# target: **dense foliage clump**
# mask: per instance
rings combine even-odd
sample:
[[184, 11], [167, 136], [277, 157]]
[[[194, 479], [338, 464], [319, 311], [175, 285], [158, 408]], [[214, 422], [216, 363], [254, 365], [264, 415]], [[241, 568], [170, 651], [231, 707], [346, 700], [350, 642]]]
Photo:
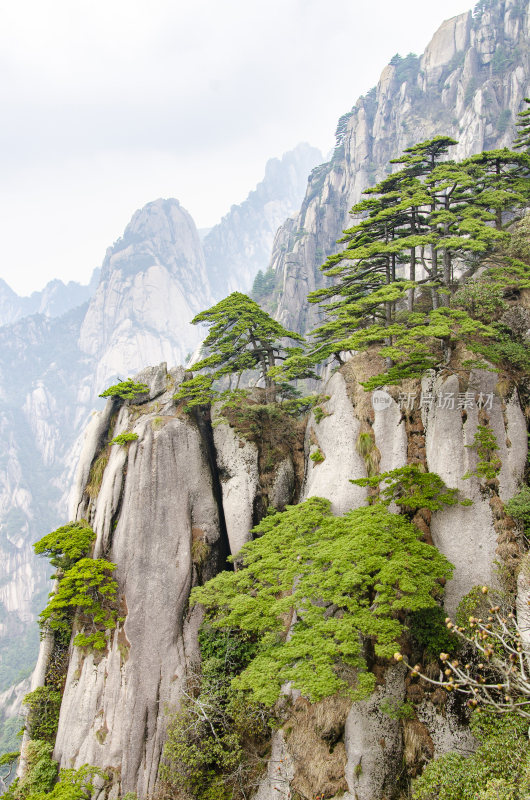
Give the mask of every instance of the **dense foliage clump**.
[[95, 539], [95, 534], [86, 521], [82, 520], [78, 522], [71, 522], [46, 535], [34, 544], [34, 552], [39, 555], [46, 555], [49, 559], [51, 564], [64, 572], [80, 559], [87, 556]]
[[233, 683], [240, 689], [248, 690], [257, 701], [271, 706], [279, 695], [282, 684], [288, 680], [305, 695], [315, 701], [339, 691], [348, 691], [355, 697], [367, 696], [374, 687], [374, 676], [366, 670], [361, 638], [370, 638], [377, 656], [391, 658], [404, 629], [400, 617], [402, 611], [414, 611], [436, 605], [434, 597], [442, 591], [438, 580], [451, 576], [452, 566], [436, 549], [420, 541], [420, 532], [402, 516], [390, 513], [382, 504], [356, 509], [341, 517], [331, 515], [329, 501], [313, 497], [300, 505], [288, 507], [285, 512], [266, 517], [254, 530], [258, 538], [244, 546], [238, 556], [238, 569], [235, 573], [223, 572], [203, 586], [193, 590], [192, 599], [205, 607], [212, 625], [245, 631], [255, 637], [259, 645], [256, 655]]
[[139, 396], [147, 392], [149, 388], [146, 384], [135, 382], [130, 378], [125, 381], [123, 381], [109, 387], [98, 396], [103, 397], [118, 397], [124, 400], [134, 400]]
[[111, 576], [117, 565], [104, 559], [82, 558], [64, 573], [55, 592], [51, 594], [49, 603], [39, 616], [40, 626], [46, 626], [54, 631], [67, 631], [71, 630], [72, 616], [77, 610], [80, 614], [83, 625], [88, 628], [89, 633], [78, 633], [74, 639], [74, 644], [81, 646], [89, 646], [102, 650], [106, 645], [104, 630], [115, 628], [117, 620], [117, 611], [114, 605], [117, 589], [117, 583]]
[[475, 753], [467, 757], [456, 753], [449, 753], [434, 761], [426, 767], [421, 777], [415, 781], [412, 796], [414, 800], [501, 800], [526, 800], [530, 795], [530, 744], [528, 738], [528, 723], [513, 715], [502, 716], [491, 713], [474, 713], [471, 722], [471, 731], [481, 744]]
[[447, 487], [442, 479], [435, 473], [425, 471], [415, 464], [411, 464], [403, 467], [362, 479], [351, 480], [351, 483], [361, 486], [368, 487], [378, 490], [377, 496], [370, 498], [371, 502], [380, 502], [387, 506], [394, 502], [399, 506], [402, 512], [412, 515], [420, 509], [424, 508], [433, 512], [439, 510], [447, 505], [456, 505], [459, 501], [459, 495], [458, 490]]
[[138, 434], [133, 432], [124, 432], [126, 433], [119, 434], [111, 440], [109, 444], [113, 445], [114, 444], [122, 446], [125, 446], [138, 439]]
[[205, 623], [199, 633], [201, 664], [192, 673], [178, 712], [171, 716], [160, 772], [164, 795], [173, 797], [181, 792], [198, 800], [243, 798], [263, 767], [267, 741], [270, 735], [268, 712], [258, 704], [251, 702], [232, 687], [232, 679], [243, 670], [256, 653], [256, 644], [254, 638], [245, 633], [230, 628], [216, 629]]
[[58, 724], [61, 701], [61, 692], [48, 685], [38, 687], [33, 691], [25, 695], [23, 703], [28, 710], [26, 721], [26, 727], [32, 740], [38, 740], [54, 744]]
[[70, 769], [59, 770], [58, 765], [52, 758], [53, 745], [45, 741], [35, 740], [28, 743], [26, 755], [27, 765], [23, 779], [16, 779], [2, 796], [3, 800], [90, 800], [94, 791], [94, 780], [96, 776], [101, 780], [108, 780], [108, 775], [98, 768], [86, 765], [76, 770]]
[[118, 616], [116, 606], [117, 582], [111, 577], [116, 565], [103, 558], [95, 559], [87, 557], [96, 535], [85, 521], [70, 523], [45, 536], [34, 545], [35, 552], [49, 556], [52, 564], [58, 568], [58, 584], [55, 591], [51, 593], [48, 604], [38, 617], [42, 629], [47, 628], [51, 630], [57, 635], [68, 638], [71, 632], [75, 613], [79, 612], [83, 627], [90, 632], [79, 632], [74, 639], [74, 644], [102, 649], [106, 646], [104, 630], [115, 628]]

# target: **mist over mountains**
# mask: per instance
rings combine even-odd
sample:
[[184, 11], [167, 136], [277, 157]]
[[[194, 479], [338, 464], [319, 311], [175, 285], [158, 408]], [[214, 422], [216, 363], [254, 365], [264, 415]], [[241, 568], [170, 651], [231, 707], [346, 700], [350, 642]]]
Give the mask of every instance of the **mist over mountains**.
[[121, 237], [107, 250], [100, 272], [95, 272], [88, 286], [54, 281], [28, 298], [20, 298], [0, 281], [0, 424], [4, 445], [0, 460], [0, 691], [29, 673], [36, 644], [34, 620], [47, 590], [47, 569], [33, 556], [32, 543], [66, 518], [67, 501], [81, 447], [81, 434], [103, 388], [117, 378], [124, 379], [150, 364], [182, 365], [201, 341], [201, 331], [189, 324], [195, 314], [233, 290], [248, 292], [258, 271], [270, 267], [275, 283], [260, 300], [286, 327], [306, 333], [316, 320], [304, 301], [308, 292], [324, 284], [318, 265], [336, 248], [336, 241], [349, 222], [348, 209], [361, 198], [362, 191], [386, 175], [388, 161], [414, 142], [443, 133], [459, 139], [457, 158], [511, 142], [515, 117], [530, 89], [528, 3], [523, 14], [512, 14], [513, 1], [497, 2], [479, 16], [464, 14], [443, 24], [421, 57], [395, 58], [383, 71], [378, 85], [359, 100], [338, 122], [336, 150], [326, 164], [316, 149], [304, 144], [268, 164], [263, 182], [201, 239], [192, 219], [176, 199], [155, 200], [136, 211]]

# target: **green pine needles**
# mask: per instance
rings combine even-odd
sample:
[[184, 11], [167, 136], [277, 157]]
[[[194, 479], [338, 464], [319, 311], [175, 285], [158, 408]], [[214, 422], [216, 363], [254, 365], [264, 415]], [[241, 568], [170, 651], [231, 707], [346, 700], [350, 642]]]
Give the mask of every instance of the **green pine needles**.
[[466, 445], [467, 448], [476, 449], [477, 455], [477, 462], [476, 467], [472, 470], [467, 472], [463, 477], [467, 479], [473, 476], [477, 477], [479, 480], [494, 481], [501, 470], [502, 463], [495, 452], [499, 450], [495, 434], [489, 425], [482, 425], [478, 424], [472, 445]]
[[235, 292], [211, 308], [200, 313], [192, 320], [193, 324], [205, 323], [210, 329], [203, 346], [209, 354], [194, 365], [194, 371], [207, 370], [207, 375], [198, 375], [182, 383], [174, 399], [178, 401], [185, 400], [186, 410], [212, 402], [219, 394], [213, 387], [213, 382], [227, 376], [236, 377], [236, 390], [243, 372], [256, 369], [268, 390], [274, 387], [270, 373], [278, 359], [288, 354], [300, 353], [300, 348], [286, 348], [281, 340], [290, 339], [296, 342], [303, 342], [302, 337], [286, 329], [261, 309], [257, 303], [241, 292]]
[[258, 538], [244, 546], [238, 556], [239, 569], [235, 572], [224, 572], [192, 592], [192, 602], [203, 604], [212, 626], [234, 628], [256, 637], [258, 648], [255, 656], [233, 683], [237, 688], [249, 692], [255, 700], [269, 706], [278, 698], [282, 684], [288, 680], [313, 702], [340, 691], [347, 692], [355, 699], [368, 696], [374, 687], [375, 676], [367, 671], [362, 642], [363, 637], [371, 639], [376, 656], [390, 659], [403, 632], [402, 612], [432, 607], [441, 591], [439, 579], [451, 577], [452, 568], [447, 559], [434, 548], [420, 541], [420, 532], [403, 516], [391, 513], [381, 504], [357, 509], [337, 518], [331, 514], [329, 500], [312, 498], [297, 506], [287, 507], [285, 512], [266, 517], [254, 530]]
[[58, 583], [56, 591], [51, 593], [48, 604], [38, 617], [41, 629], [48, 628], [62, 637], [69, 637], [76, 612], [83, 629], [74, 638], [74, 645], [104, 649], [106, 645], [105, 630], [115, 628], [118, 620], [116, 599], [117, 595], [117, 582], [111, 577], [116, 565], [103, 558], [95, 559], [88, 557], [95, 535], [93, 531], [84, 520], [68, 524], [45, 536], [34, 545], [35, 553], [48, 555], [52, 564], [58, 569], [56, 576]]
[[131, 432], [124, 432], [126, 433], [119, 434], [111, 440], [109, 444], [113, 445], [114, 444], [122, 446], [127, 446], [132, 442], [138, 440], [138, 434]]
[[[378, 489], [378, 496], [370, 499], [388, 506], [394, 501], [400, 508], [401, 512], [413, 516], [420, 508], [425, 508], [432, 512], [439, 510], [447, 505], [456, 505], [459, 501], [459, 494], [457, 489], [448, 488], [440, 477], [435, 473], [425, 471], [416, 464], [412, 464], [367, 478], [351, 480], [352, 484]], [[470, 503], [464, 500], [462, 504], [467, 505]]]
[[52, 565], [63, 572], [69, 569], [81, 558], [87, 556], [90, 552], [92, 544], [95, 539], [95, 533], [84, 519], [78, 522], [71, 522], [46, 535], [34, 544], [34, 550], [37, 555], [44, 555], [48, 557]]
[[130, 378], [125, 381], [123, 381], [109, 387], [98, 396], [103, 397], [118, 397], [124, 400], [135, 400], [139, 395], [143, 394], [149, 390], [149, 387], [143, 383], [136, 383]]
[[59, 582], [56, 592], [51, 594], [49, 603], [39, 616], [39, 621], [42, 627], [47, 626], [52, 630], [65, 632], [71, 629], [72, 616], [77, 610], [84, 628], [88, 629], [89, 633], [78, 633], [73, 640], [75, 645], [97, 649], [104, 649], [106, 645], [104, 630], [116, 628], [117, 610], [112, 606], [116, 598], [117, 582], [111, 577], [116, 565], [104, 559], [83, 558], [67, 570]]

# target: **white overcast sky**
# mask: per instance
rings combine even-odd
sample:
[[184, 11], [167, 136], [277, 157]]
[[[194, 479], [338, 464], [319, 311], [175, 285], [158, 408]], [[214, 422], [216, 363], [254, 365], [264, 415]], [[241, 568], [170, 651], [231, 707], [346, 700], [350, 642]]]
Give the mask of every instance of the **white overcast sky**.
[[135, 210], [157, 197], [177, 197], [201, 228], [215, 224], [233, 203], [240, 203], [263, 176], [266, 161], [305, 141], [327, 153], [333, 144], [336, 121], [373, 85], [394, 53], [422, 52], [441, 21], [470, 8], [470, 0], [241, 0], [0, 0], [0, 95], [3, 113], [0, 128], [0, 226], [2, 261], [0, 275], [20, 294], [27, 294], [54, 278], [87, 281], [93, 268], [101, 263], [107, 246], [118, 238]]

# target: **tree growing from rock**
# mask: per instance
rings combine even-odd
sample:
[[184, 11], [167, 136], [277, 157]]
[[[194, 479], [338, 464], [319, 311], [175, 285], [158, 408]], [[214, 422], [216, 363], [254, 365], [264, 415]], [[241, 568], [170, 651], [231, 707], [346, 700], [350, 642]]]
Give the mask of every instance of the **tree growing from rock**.
[[208, 354], [194, 365], [194, 372], [206, 372], [180, 384], [175, 400], [186, 399], [188, 408], [210, 402], [218, 395], [212, 383], [228, 376], [236, 376], [236, 389], [244, 371], [256, 371], [265, 388], [273, 395], [275, 384], [269, 373], [277, 363], [291, 353], [300, 352], [299, 347], [287, 348], [281, 340], [291, 339], [295, 342], [303, 342], [303, 337], [285, 328], [245, 294], [235, 292], [210, 308], [200, 313], [192, 320], [193, 324], [205, 324], [210, 328], [203, 345]]

